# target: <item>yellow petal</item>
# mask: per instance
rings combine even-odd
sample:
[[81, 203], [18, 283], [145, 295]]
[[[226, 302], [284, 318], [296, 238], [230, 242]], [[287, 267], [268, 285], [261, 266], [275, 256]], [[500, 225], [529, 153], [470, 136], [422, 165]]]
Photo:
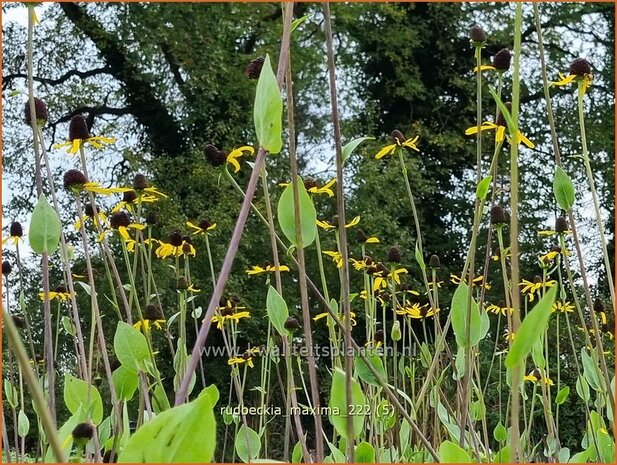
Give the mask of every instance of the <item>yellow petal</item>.
[[234, 167], [234, 173], [240, 172], [239, 171], [240, 169], [240, 165], [236, 159], [232, 157], [228, 156], [227, 161], [230, 164]]
[[[490, 70], [496, 70], [496, 68], [490, 65], [481, 65], [479, 69], [481, 71], [479, 72]], [[478, 67], [476, 66], [473, 71], [476, 72], [478, 72]]]
[[350, 228], [359, 224], [360, 220], [360, 216], [357, 216], [353, 218], [352, 221], [345, 225], [346, 228]]
[[378, 243], [380, 242], [378, 238], [374, 236], [370, 237], [364, 242], [367, 243]]
[[381, 159], [381, 158], [394, 152], [395, 148], [396, 148], [396, 144], [392, 144], [382, 148], [375, 156], [376, 159]]

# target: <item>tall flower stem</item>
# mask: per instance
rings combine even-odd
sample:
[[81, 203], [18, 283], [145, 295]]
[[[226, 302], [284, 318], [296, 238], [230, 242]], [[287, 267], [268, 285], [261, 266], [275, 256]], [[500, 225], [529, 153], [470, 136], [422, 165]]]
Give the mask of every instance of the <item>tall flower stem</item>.
[[[175, 397], [175, 406], [184, 403], [192, 375], [195, 371], [210, 329], [212, 319], [225, 289], [244, 229], [251, 207], [252, 200], [255, 194], [261, 171], [265, 163], [267, 152], [263, 147], [259, 147], [247, 189], [221, 269], [218, 280], [203, 320], [190, 357], [184, 377]], [[283, 80], [286, 63], [288, 58], [291, 29], [291, 17], [284, 25], [277, 75], [277, 82], [280, 87]]]
[[[519, 262], [519, 181], [518, 163], [519, 143], [510, 143], [510, 209], [511, 213], [510, 230], [511, 268], [512, 302], [513, 309], [511, 334], [516, 334], [520, 325], [520, 300], [519, 283], [520, 279]], [[519, 421], [520, 413], [520, 392], [522, 380], [522, 372], [524, 367], [519, 364], [512, 369], [512, 390], [510, 415], [511, 419], [510, 440], [512, 451], [511, 459], [515, 462], [521, 461], [521, 450]], [[514, 61], [512, 85], [512, 107], [511, 116], [514, 126], [513, 130], [518, 131], [518, 116], [519, 112], [521, 41], [522, 9], [522, 3], [517, 3], [515, 12], [514, 29]], [[517, 140], [517, 132], [511, 135], [512, 142]]]

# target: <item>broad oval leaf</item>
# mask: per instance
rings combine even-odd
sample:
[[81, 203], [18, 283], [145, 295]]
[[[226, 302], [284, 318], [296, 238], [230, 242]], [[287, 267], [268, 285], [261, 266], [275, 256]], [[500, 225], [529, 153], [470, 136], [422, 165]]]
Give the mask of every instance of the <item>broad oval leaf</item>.
[[484, 200], [486, 197], [492, 180], [492, 176], [490, 175], [488, 176], [487, 176], [479, 182], [476, 191], [476, 197], [480, 200]]
[[103, 406], [101, 397], [96, 387], [67, 373], [64, 380], [64, 401], [69, 411], [73, 414], [77, 412], [80, 407], [87, 416], [91, 418], [96, 425], [100, 424], [103, 418]]
[[466, 451], [456, 444], [450, 441], [446, 440], [440, 445], [439, 449], [439, 453], [440, 461], [444, 463], [471, 463], [471, 459], [469, 455]]
[[573, 207], [575, 200], [575, 188], [573, 182], [563, 169], [559, 166], [557, 166], [553, 180], [553, 190], [555, 198], [560, 208], [567, 210]]
[[18, 420], [18, 425], [17, 427], [18, 435], [23, 438], [23, 437], [27, 436], [28, 433], [30, 428], [30, 422], [26, 414], [23, 409], [19, 409]]
[[493, 436], [497, 442], [504, 442], [507, 438], [507, 431], [504, 425], [503, 425], [500, 420], [493, 431]]
[[479, 308], [472, 296], [471, 301], [470, 318], [469, 341], [467, 339], [467, 322], [469, 287], [465, 282], [461, 282], [453, 295], [451, 307], [451, 322], [452, 326], [458, 346], [466, 348], [477, 344], [481, 338], [483, 328]]
[[[377, 378], [370, 369], [370, 368], [359, 355], [354, 357], [356, 371], [360, 379], [366, 383], [375, 386], [381, 386]], [[373, 351], [366, 351], [365, 355], [368, 361], [384, 382], [387, 378], [386, 372], [381, 357]]]
[[56, 211], [49, 203], [44, 194], [41, 194], [33, 211], [29, 228], [29, 239], [30, 245], [33, 251], [38, 254], [52, 254], [58, 247], [60, 240], [62, 227], [60, 219]]
[[347, 426], [347, 420], [348, 404], [350, 413], [353, 417], [353, 439], [359, 436], [363, 429], [364, 421], [367, 408], [367, 402], [358, 381], [352, 378], [352, 398], [347, 402], [346, 398], [345, 379], [345, 372], [339, 368], [335, 368], [332, 379], [329, 407], [330, 408], [329, 419], [338, 434], [344, 439], [349, 441]]
[[362, 138], [357, 138], [349, 142], [343, 146], [342, 151], [342, 159], [344, 163], [350, 156], [353, 152], [359, 145], [368, 140], [374, 140], [374, 137], [360, 137]]
[[274, 73], [271, 64], [269, 55], [266, 55], [257, 85], [254, 106], [254, 121], [255, 129], [259, 145], [269, 152], [275, 154], [279, 153], [282, 147], [282, 115], [283, 105], [280, 90]]
[[581, 348], [581, 360], [583, 367], [583, 374], [585, 379], [591, 388], [592, 388], [597, 392], [605, 392], [604, 384], [604, 379], [600, 372], [599, 366], [590, 355], [588, 355], [586, 348]]
[[581, 374], [577, 379], [575, 386], [576, 391], [580, 398], [586, 402], [589, 402], [590, 398], [590, 394], [589, 385], [585, 379]]
[[118, 463], [208, 463], [213, 459], [216, 442], [216, 423], [210, 396], [202, 396], [189, 403], [167, 410], [141, 426], [129, 439], [119, 456]]
[[[303, 248], [312, 244], [315, 239], [317, 232], [317, 214], [311, 197], [308, 193], [301, 178], [298, 178], [298, 192], [300, 219], [302, 238], [302, 244]], [[278, 203], [277, 211], [279, 224], [285, 236], [293, 245], [298, 246], [296, 239], [296, 231], [293, 186], [291, 182], [282, 193]]]
[[122, 365], [135, 372], [141, 371], [145, 371], [145, 362], [149, 357], [149, 350], [147, 341], [144, 335], [132, 326], [119, 320], [114, 337], [114, 349], [117, 359]]
[[244, 463], [252, 462], [258, 458], [261, 448], [261, 441], [260, 437], [256, 431], [249, 427], [242, 425], [238, 431], [235, 441], [235, 449], [238, 456]]
[[271, 323], [282, 337], [287, 337], [289, 334], [288, 330], [284, 327], [289, 314], [287, 304], [283, 298], [273, 286], [270, 286], [268, 290], [266, 303], [267, 313]]
[[369, 442], [363, 441], [356, 447], [354, 457], [354, 463], [375, 463], [375, 449]]
[[570, 390], [569, 386], [565, 386], [558, 392], [556, 397], [555, 400], [556, 404], [559, 405], [563, 404], [566, 400], [570, 392]]
[[133, 371], [125, 366], [121, 366], [112, 373], [112, 379], [118, 399], [126, 402], [132, 399], [135, 392], [138, 386], [138, 377], [137, 372]]
[[506, 355], [505, 364], [507, 368], [512, 368], [522, 363], [530, 352], [537, 339], [539, 334], [543, 334], [550, 319], [552, 306], [557, 292], [557, 287], [555, 286], [548, 291], [545, 295], [527, 315], [522, 322], [517, 333], [507, 356]]

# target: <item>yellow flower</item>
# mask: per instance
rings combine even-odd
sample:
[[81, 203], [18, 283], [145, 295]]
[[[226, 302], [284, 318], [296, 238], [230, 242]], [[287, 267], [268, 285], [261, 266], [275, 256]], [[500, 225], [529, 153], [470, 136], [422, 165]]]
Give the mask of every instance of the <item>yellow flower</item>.
[[530, 303], [534, 301], [535, 295], [539, 290], [543, 289], [547, 289], [552, 287], [556, 285], [556, 281], [552, 280], [544, 281], [539, 276], [534, 279], [534, 282], [523, 279], [519, 285], [522, 287], [521, 292], [528, 295]]
[[239, 172], [240, 168], [239, 160], [243, 156], [245, 151], [250, 155], [254, 154], [254, 149], [249, 146], [243, 146], [233, 150], [227, 155], [226, 161], [234, 167], [234, 173]]
[[278, 267], [267, 264], [265, 268], [263, 267], [254, 265], [251, 269], [245, 271], [249, 275], [255, 275], [263, 273], [271, 273], [277, 271], [290, 271], [288, 267], [284, 265], [279, 265]]
[[164, 259], [171, 256], [174, 257], [183, 257], [187, 258], [190, 256], [196, 257], [196, 249], [192, 244], [185, 240], [183, 240], [181, 245], [176, 246], [170, 243], [159, 241], [160, 246], [156, 249], [155, 253], [159, 258]]
[[[227, 314], [216, 315], [212, 317], [212, 322], [217, 324], [218, 329], [222, 330], [226, 321], [233, 321], [237, 324], [241, 318], [251, 318], [249, 311], [243, 311]], [[239, 308], [245, 308], [243, 307], [236, 307]]]
[[254, 368], [253, 355], [259, 352], [259, 348], [253, 348], [248, 350], [240, 357], [233, 357], [228, 360], [228, 366], [237, 366], [246, 363], [249, 367]]
[[340, 252], [334, 251], [323, 251], [323, 254], [328, 256], [331, 257], [334, 262], [337, 266], [337, 268], [342, 268], [343, 266], [343, 260], [342, 255]]
[[308, 189], [308, 192], [318, 195], [321, 194], [325, 194], [329, 196], [327, 197], [333, 197], [334, 193], [331, 188], [334, 184], [336, 181], [336, 179], [333, 179], [324, 185], [320, 187], [316, 186], [313, 186]]
[[[329, 318], [329, 312], [326, 311], [317, 315], [313, 318], [314, 321], [318, 321], [324, 318], [328, 317], [329, 320], [330, 316]], [[356, 326], [357, 323], [355, 319], [356, 315], [355, 312], [351, 311], [348, 313], [350, 314], [351, 326]], [[337, 317], [340, 321], [344, 323], [345, 319], [343, 313], [341, 313], [337, 315]]]
[[158, 201], [162, 198], [167, 198], [167, 195], [160, 192], [153, 187], [149, 187], [142, 190], [138, 191], [129, 188], [124, 194], [123, 200], [118, 203], [110, 212], [114, 213], [119, 211], [123, 208], [132, 213], [133, 211], [133, 205], [138, 205], [144, 203], [153, 203]]
[[432, 281], [428, 283], [428, 285], [430, 289], [434, 289], [436, 286], [438, 289], [442, 288], [443, 281], [439, 281], [435, 282]]
[[485, 309], [489, 312], [496, 314], [501, 314], [505, 316], [508, 312], [511, 314], [513, 313], [514, 309], [510, 307], [507, 307], [504, 301], [500, 301], [498, 305], [492, 304], [490, 305]]
[[157, 329], [161, 330], [163, 329], [162, 325], [167, 321], [163, 319], [155, 320], [143, 319], [136, 322], [133, 326], [135, 329], [139, 330], [143, 329], [144, 332], [148, 333], [153, 325]]
[[[131, 240], [130, 233], [130, 229], [136, 230], [140, 231], [145, 229], [147, 226], [139, 223], [131, 223], [127, 226], [121, 225], [117, 227], [117, 231], [123, 241], [127, 242]], [[99, 241], [102, 241], [103, 237], [113, 232], [114, 229], [110, 228], [102, 231], [99, 237]]]
[[[486, 290], [490, 290], [491, 289], [491, 285], [487, 283], [483, 283], [484, 279], [483, 275], [477, 275], [472, 281], [472, 287], [481, 286], [483, 285]], [[453, 284], [457, 284], [457, 285], [461, 283], [461, 277], [453, 274], [451, 274], [450, 279]], [[464, 281], [467, 283], [467, 280]]]
[[[106, 214], [102, 210], [98, 209], [96, 217], [97, 217], [97, 221], [98, 225], [106, 228], [110, 227], [108, 218]], [[85, 213], [81, 218], [78, 218], [74, 224], [74, 227], [78, 232], [81, 228], [82, 224], [85, 225], [89, 221], [93, 221], [93, 217]]]
[[414, 138], [410, 138], [401, 143], [398, 138], [395, 138], [396, 143], [388, 145], [384, 147], [375, 155], [375, 159], [380, 159], [387, 155], [391, 155], [395, 153], [397, 147], [407, 147], [418, 152], [420, 152], [416, 145], [419, 138], [419, 135]]
[[429, 304], [421, 305], [417, 303], [411, 304], [407, 301], [405, 306], [399, 307], [396, 311], [397, 314], [411, 318], [416, 319], [423, 319], [435, 315], [435, 313], [439, 312], [440, 308], [429, 307]]
[[[476, 134], [480, 132], [491, 130], [496, 130], [495, 138], [497, 142], [501, 142], [504, 140], [506, 127], [501, 125], [498, 125], [492, 122], [483, 122], [481, 126], [473, 126], [466, 129], [465, 135], [472, 135]], [[523, 143], [525, 145], [530, 148], [534, 148], [535, 144], [528, 139], [521, 131], [518, 131], [516, 139], [517, 144]]]
[[[125, 240], [126, 247], [127, 251], [132, 253], [135, 249], [138, 242], [136, 240], [130, 238]], [[139, 242], [150, 246], [151, 246], [160, 242], [156, 239], [152, 238], [149, 238], [145, 239], [140, 239], [140, 241]]]
[[525, 381], [530, 381], [535, 383], [538, 382], [542, 381], [545, 385], [553, 386], [554, 385], [553, 381], [549, 378], [543, 376], [540, 370], [536, 368], [536, 369], [531, 372], [523, 377], [524, 382]]
[[568, 301], [563, 301], [557, 300], [559, 301], [554, 302], [551, 311], [552, 313], [556, 312], [565, 313], [572, 313], [574, 310], [574, 306]]
[[544, 230], [538, 232], [538, 235], [546, 237], [550, 237], [554, 235], [565, 234], [572, 234], [572, 232], [571, 230], [567, 230], [562, 232], [558, 232], [554, 230]]
[[[338, 227], [334, 225], [327, 221], [323, 220], [317, 220], [316, 223], [318, 226], [327, 231], [333, 230], [337, 228]], [[345, 226], [346, 229], [353, 227], [359, 224], [361, 218], [360, 216], [356, 216], [348, 223]]]
[[56, 149], [61, 148], [68, 147], [67, 152], [68, 153], [73, 155], [79, 152], [80, 147], [84, 146], [87, 144], [91, 145], [94, 149], [102, 149], [106, 145], [115, 143], [117, 139], [108, 137], [100, 136], [95, 136], [91, 135], [91, 137], [84, 139], [76, 139], [62, 143], [52, 145]]
[[407, 269], [403, 268], [399, 268], [388, 272], [384, 277], [383, 275], [384, 273], [379, 272], [375, 273], [376, 277], [373, 284], [373, 290], [381, 289], [387, 287], [387, 278], [391, 278], [393, 282], [400, 285], [401, 284], [400, 275], [408, 273]]
[[581, 90], [584, 96], [591, 85], [593, 80], [593, 75], [590, 73], [580, 76], [574, 74], [570, 74], [567, 76], [565, 76], [561, 73], [559, 73], [560, 80], [555, 82], [551, 82], [551, 86], [566, 86], [572, 83], [582, 80], [582, 86]]
[[215, 223], [211, 223], [207, 220], [202, 220], [196, 225], [189, 221], [185, 224], [190, 228], [194, 230], [193, 235], [199, 234], [200, 235], [205, 235], [212, 231], [216, 228], [217, 224]]
[[[66, 291], [67, 290], [60, 291], [56, 290], [58, 291], [49, 291], [48, 293], [48, 297], [50, 301], [56, 299], [62, 301], [66, 301], [70, 299], [71, 297], [71, 293]], [[40, 300], [45, 300], [45, 292], [40, 292], [38, 295]]]

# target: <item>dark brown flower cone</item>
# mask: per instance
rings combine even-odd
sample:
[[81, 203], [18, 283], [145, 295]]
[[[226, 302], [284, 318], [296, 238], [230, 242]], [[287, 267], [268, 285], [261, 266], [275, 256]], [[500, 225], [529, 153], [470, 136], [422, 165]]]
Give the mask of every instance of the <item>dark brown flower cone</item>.
[[569, 230], [569, 227], [568, 222], [566, 218], [562, 216], [561, 216], [556, 219], [555, 226], [555, 231], [558, 233], [564, 233]]
[[429, 263], [429, 267], [432, 268], [440, 268], [440, 257], [434, 254], [430, 256]]
[[143, 190], [149, 187], [147, 178], [144, 174], [139, 173], [135, 175], [133, 182], [133, 188], [137, 191]]
[[220, 166], [224, 164], [226, 160], [225, 154], [214, 145], [209, 143], [204, 145], [203, 149], [204, 155], [207, 161], [211, 164], [216, 167]]
[[128, 214], [122, 211], [120, 211], [112, 214], [110, 218], [110, 225], [113, 229], [117, 229], [122, 226], [127, 228], [130, 224], [130, 218]]
[[6, 276], [8, 276], [12, 271], [12, 265], [7, 261], [3, 261], [2, 264], [2, 274]]
[[502, 224], [506, 223], [506, 220], [504, 211], [502, 207], [498, 205], [494, 205], [491, 209], [490, 216], [491, 224], [496, 225]]
[[396, 143], [400, 145], [406, 140], [405, 137], [401, 131], [397, 129], [395, 129], [391, 134], [394, 143]]
[[245, 73], [248, 78], [252, 80], [255, 80], [259, 79], [261, 71], [263, 67], [264, 61], [264, 57], [258, 57], [250, 62], [247, 67]]
[[[48, 112], [47, 107], [44, 101], [34, 96], [34, 101], [35, 111], [37, 123], [41, 123], [44, 124], [48, 119]], [[30, 102], [28, 99], [25, 103], [24, 112], [25, 121], [27, 124], [31, 124], [31, 115]]]
[[577, 58], [571, 62], [569, 69], [570, 74], [578, 76], [583, 76], [587, 74], [591, 74], [591, 65], [586, 59], [582, 58]]
[[63, 180], [64, 188], [68, 190], [78, 189], [89, 181], [84, 174], [80, 170], [72, 169], [67, 171], [64, 175]]
[[158, 305], [152, 304], [148, 304], [145, 309], [143, 314], [143, 318], [150, 321], [163, 320], [165, 319], [162, 309]]
[[470, 40], [475, 43], [480, 43], [485, 42], [487, 38], [486, 34], [482, 28], [478, 25], [477, 24], [470, 28], [469, 35]]
[[21, 223], [17, 222], [12, 222], [10, 228], [10, 236], [15, 237], [22, 237], [23, 235], [23, 229]]
[[90, 138], [90, 133], [87, 122], [84, 116], [80, 115], [76, 115], [71, 118], [69, 126], [69, 140], [72, 141], [79, 139], [83, 140]]
[[175, 230], [170, 234], [169, 239], [172, 246], [178, 247], [182, 246], [183, 242], [183, 237], [181, 233], [179, 231]]
[[493, 58], [493, 64], [492, 62], [493, 67], [499, 71], [508, 71], [510, 67], [511, 61], [511, 53], [509, 49], [505, 48], [497, 52]]
[[402, 258], [400, 249], [394, 246], [389, 249], [387, 260], [390, 263], [400, 263]]

